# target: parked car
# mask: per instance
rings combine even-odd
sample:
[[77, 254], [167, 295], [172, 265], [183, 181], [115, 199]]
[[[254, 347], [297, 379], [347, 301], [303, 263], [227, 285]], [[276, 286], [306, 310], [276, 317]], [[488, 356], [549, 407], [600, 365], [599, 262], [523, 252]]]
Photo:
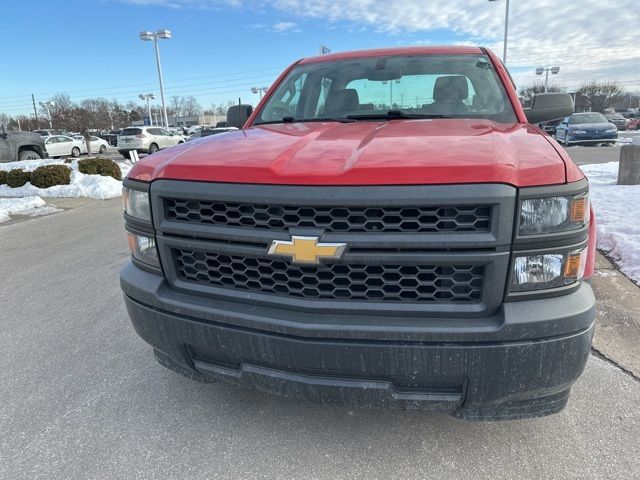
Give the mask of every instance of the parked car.
[[62, 157], [66, 156], [79, 157], [83, 152], [86, 152], [86, 146], [84, 141], [77, 140], [72, 137], [64, 135], [51, 135], [53, 136], [43, 137], [46, 149], [50, 157]]
[[608, 121], [616, 126], [618, 131], [623, 131], [627, 130], [627, 125], [628, 121], [622, 114], [618, 113], [612, 113], [608, 114], [603, 115]]
[[142, 126], [140, 127], [130, 127], [123, 129], [118, 137], [117, 146], [118, 151], [126, 158], [130, 158], [130, 151], [135, 150], [141, 153], [147, 153], [151, 154], [159, 150], [177, 145], [185, 142], [185, 137], [181, 135], [175, 134], [163, 128], [150, 126]]
[[215, 128], [205, 128], [201, 130], [194, 132], [187, 140], [191, 140], [208, 136], [224, 133], [232, 131], [239, 130], [234, 127], [223, 127], [219, 128], [217, 127]]
[[[553, 140], [529, 125], [572, 115], [574, 104], [569, 94], [543, 93], [525, 111], [499, 58], [489, 50], [466, 46], [416, 46], [325, 55], [296, 61], [267, 93], [255, 115], [249, 105], [231, 106], [227, 122], [244, 130], [217, 135], [142, 159], [124, 179], [125, 219], [131, 258], [120, 274], [120, 284], [135, 331], [150, 344], [159, 363], [196, 381], [219, 381], [314, 402], [438, 411], [473, 420], [515, 419], [553, 414], [562, 410], [590, 355], [595, 322], [595, 296], [588, 280], [595, 270], [595, 218], [588, 202], [589, 183], [580, 169]], [[413, 107], [395, 107], [382, 83], [401, 79], [405, 98], [416, 99]], [[421, 107], [424, 96], [434, 101]], [[474, 105], [473, 93], [483, 100]]]
[[[105, 153], [109, 147], [109, 143], [105, 140], [96, 136], [90, 136], [90, 145], [92, 153]], [[82, 142], [84, 146], [82, 153], [87, 153], [86, 142], [84, 135], [75, 135], [71, 137]]]
[[618, 136], [618, 131], [616, 125], [610, 122], [602, 114], [595, 112], [585, 112], [583, 113], [576, 113], [564, 119], [556, 128], [555, 137], [557, 141], [567, 146], [571, 144], [583, 144], [604, 143], [613, 144]]
[[0, 163], [16, 161], [31, 160], [35, 160], [48, 157], [48, 155], [43, 137], [38, 134], [30, 132], [23, 132], [7, 131], [3, 125], [0, 129]]
[[561, 123], [562, 119], [556, 119], [558, 120], [554, 120], [541, 124], [542, 129], [543, 128], [544, 132], [551, 136], [554, 136], [556, 131], [556, 127]]
[[627, 125], [627, 129], [630, 130], [640, 130], [640, 114], [632, 114]]

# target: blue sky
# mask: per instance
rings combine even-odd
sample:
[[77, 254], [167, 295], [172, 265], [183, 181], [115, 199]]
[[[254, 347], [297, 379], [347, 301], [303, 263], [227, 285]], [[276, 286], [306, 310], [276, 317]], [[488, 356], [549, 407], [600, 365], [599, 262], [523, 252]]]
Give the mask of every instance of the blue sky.
[[[250, 0], [75, 0], [63, 1], [38, 0], [29, 2], [3, 2], [0, 29], [4, 37], [0, 66], [0, 112], [11, 114], [30, 114], [30, 93], [42, 102], [57, 92], [67, 92], [73, 100], [99, 96], [124, 102], [137, 99], [138, 93], [159, 93], [152, 45], [137, 39], [140, 30], [166, 28], [173, 32], [174, 39], [160, 42], [167, 95], [194, 95], [204, 107], [240, 97], [245, 101], [256, 101], [258, 96], [249, 92], [250, 87], [268, 85], [285, 66], [298, 58], [315, 54], [322, 43], [335, 51], [425, 43], [472, 43], [490, 46], [501, 55], [504, 3], [481, 0], [452, 0], [448, 2], [421, 0], [352, 0], [347, 2], [327, 0], [274, 0], [269, 2]], [[558, 7], [552, 0], [539, 0], [534, 11], [524, 2], [512, 2], [509, 66], [520, 83], [532, 83], [536, 78], [532, 72], [536, 65], [561, 64], [561, 74], [556, 78], [571, 87], [585, 78], [610, 78], [622, 80], [629, 89], [640, 85], [639, 29], [630, 12], [638, 6], [636, 0], [618, 0], [622, 8], [602, 10], [602, 1], [585, 0], [578, 5]], [[611, 44], [609, 25], [616, 24], [615, 44]]]

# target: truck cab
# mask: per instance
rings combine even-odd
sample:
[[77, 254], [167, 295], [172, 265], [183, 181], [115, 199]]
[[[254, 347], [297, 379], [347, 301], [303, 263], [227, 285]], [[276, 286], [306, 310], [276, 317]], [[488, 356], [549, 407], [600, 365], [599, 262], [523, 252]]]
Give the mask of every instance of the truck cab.
[[315, 402], [444, 412], [471, 420], [510, 419], [546, 415], [561, 411], [588, 358], [594, 326], [594, 296], [588, 281], [593, 272], [595, 253], [595, 218], [589, 203], [587, 179], [560, 146], [534, 124], [570, 115], [574, 109], [570, 95], [539, 94], [527, 110], [522, 108], [507, 70], [490, 50], [467, 46], [395, 48], [333, 54], [299, 60], [282, 73], [255, 110], [242, 105], [229, 109], [228, 122], [242, 130], [200, 139], [153, 155], [136, 164], [124, 182], [125, 221], [132, 258], [120, 274], [127, 309], [137, 333], [152, 346], [157, 361], [197, 381], [220, 381]]
[[5, 125], [0, 125], [0, 163], [27, 160], [35, 160], [48, 157], [45, 147], [43, 138], [39, 134], [28, 132], [19, 132], [6, 130]]

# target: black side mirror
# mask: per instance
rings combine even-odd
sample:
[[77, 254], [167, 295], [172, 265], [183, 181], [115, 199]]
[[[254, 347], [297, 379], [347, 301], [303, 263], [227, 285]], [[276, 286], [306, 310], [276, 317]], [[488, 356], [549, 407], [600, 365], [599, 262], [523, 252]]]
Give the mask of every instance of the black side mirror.
[[242, 105], [235, 105], [228, 108], [227, 115], [227, 123], [231, 126], [241, 129], [249, 118], [253, 111], [253, 106], [244, 104]]
[[531, 107], [524, 109], [527, 120], [530, 124], [535, 124], [548, 121], [555, 120], [569, 116], [574, 112], [574, 104], [573, 99], [570, 94], [556, 93], [535, 94], [532, 101]]

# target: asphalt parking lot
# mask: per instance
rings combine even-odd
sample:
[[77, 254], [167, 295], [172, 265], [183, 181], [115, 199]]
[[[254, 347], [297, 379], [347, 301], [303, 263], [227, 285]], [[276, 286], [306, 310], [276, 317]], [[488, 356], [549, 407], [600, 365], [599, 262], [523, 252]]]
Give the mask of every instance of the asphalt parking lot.
[[634, 376], [595, 356], [591, 356], [584, 374], [575, 386], [567, 410], [552, 417], [511, 422], [471, 423], [445, 416], [311, 405], [219, 384], [200, 385], [163, 368], [154, 361], [150, 348], [136, 336], [126, 315], [118, 283], [118, 272], [128, 257], [121, 219], [120, 199], [107, 201], [62, 201], [57, 203], [69, 211], [0, 226], [3, 273], [0, 313], [0, 386], [0, 479], [41, 478], [122, 478], [311, 479], [526, 478], [627, 479], [640, 478], [640, 382]]

